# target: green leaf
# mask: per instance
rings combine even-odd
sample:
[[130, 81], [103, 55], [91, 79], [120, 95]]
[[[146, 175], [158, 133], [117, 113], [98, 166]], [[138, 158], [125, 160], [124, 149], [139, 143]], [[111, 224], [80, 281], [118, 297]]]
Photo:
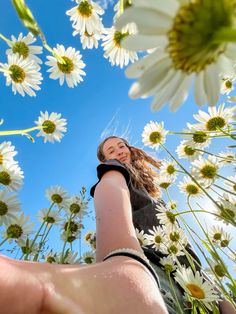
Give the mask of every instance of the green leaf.
[[40, 31], [39, 27], [31, 11], [25, 3], [24, 0], [12, 0], [12, 2], [15, 8], [20, 19], [26, 28], [28, 28], [35, 36], [39, 35]]

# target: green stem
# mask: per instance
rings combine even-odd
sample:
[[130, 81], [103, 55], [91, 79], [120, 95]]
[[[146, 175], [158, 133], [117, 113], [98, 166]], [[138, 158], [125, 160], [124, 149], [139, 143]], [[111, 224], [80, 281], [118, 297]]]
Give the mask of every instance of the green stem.
[[1, 247], [8, 239], [9, 238], [5, 238], [0, 244]]
[[217, 173], [217, 177], [218, 177], [229, 182], [234, 184], [235, 186], [235, 182], [225, 177], [218, 174]]
[[178, 298], [175, 291], [175, 288], [174, 288], [172, 280], [170, 276], [170, 273], [168, 273], [168, 277], [171, 289], [171, 290], [173, 293], [176, 304], [177, 302], [178, 311], [180, 314], [184, 314], [183, 310], [182, 310], [178, 300]]
[[231, 162], [236, 161], [236, 159], [232, 158], [220, 157], [222, 156], [217, 155], [207, 151], [200, 149], [195, 148], [195, 151], [199, 151], [205, 153], [209, 155], [214, 156], [221, 159], [226, 160]]
[[215, 32], [214, 37], [212, 41], [213, 42], [217, 43], [217, 44], [221, 43], [232, 42], [236, 42], [236, 29], [234, 29], [231, 27], [223, 27], [221, 28]]
[[3, 39], [10, 47], [13, 43], [13, 42], [0, 33], [0, 38]]
[[70, 229], [70, 225], [73, 215], [73, 213], [71, 213], [71, 214], [68, 221], [66, 232], [66, 236], [64, 242], [62, 251], [60, 260], [60, 264], [63, 264], [64, 262], [64, 253], [67, 242], [67, 241], [69, 234]]
[[45, 127], [40, 126], [36, 126], [34, 127], [21, 130], [16, 130], [4, 131], [0, 131], [0, 136], [13, 135], [22, 135], [32, 131], [44, 128]]
[[213, 186], [214, 186], [228, 193], [236, 196], [236, 193], [230, 191], [221, 187], [222, 186], [218, 186], [218, 185], [214, 183]]

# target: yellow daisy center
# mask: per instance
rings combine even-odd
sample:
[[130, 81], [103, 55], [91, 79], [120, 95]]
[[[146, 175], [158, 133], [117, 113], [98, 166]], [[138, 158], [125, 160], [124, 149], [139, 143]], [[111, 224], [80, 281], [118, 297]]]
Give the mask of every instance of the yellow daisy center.
[[8, 211], [8, 207], [6, 203], [1, 201], [0, 202], [0, 216], [4, 216]]
[[3, 164], [4, 158], [2, 154], [0, 154], [0, 164]]
[[8, 238], [16, 238], [14, 239], [20, 238], [20, 237], [23, 233], [22, 227], [17, 224], [13, 224], [11, 225], [7, 228], [6, 233]]
[[51, 216], [47, 216], [43, 218], [44, 222], [52, 224], [55, 223], [55, 218]]
[[69, 58], [65, 56], [60, 57], [64, 60], [64, 63], [57, 62], [57, 67], [58, 65], [59, 70], [65, 74], [70, 74], [74, 69], [74, 65], [73, 61]]
[[154, 144], [160, 143], [160, 142], [162, 139], [162, 134], [160, 132], [156, 131], [152, 132], [149, 136], [149, 141]]
[[84, 260], [86, 264], [92, 264], [93, 262], [93, 258], [91, 257], [85, 257]]
[[181, 6], [174, 19], [172, 28], [168, 33], [169, 44], [167, 49], [176, 69], [179, 69], [188, 74], [195, 72], [199, 72], [205, 69], [205, 67], [212, 63], [216, 62], [220, 54], [224, 52], [226, 47], [225, 43], [219, 43], [214, 41], [214, 35], [220, 30], [224, 28], [233, 26], [233, 18], [235, 2], [230, 0], [221, 0], [213, 1], [207, 0], [205, 1], [199, 0], [189, 1], [188, 4]]
[[225, 86], [227, 89], [231, 89], [233, 85], [232, 82], [233, 81], [227, 80], [225, 82]]
[[78, 224], [73, 221], [69, 221], [71, 222], [66, 222], [64, 226], [65, 231], [67, 231], [67, 227], [68, 228], [70, 232], [77, 232], [79, 227], [78, 228]]
[[51, 199], [54, 203], [58, 203], [57, 204], [62, 202], [63, 199], [62, 199], [61, 195], [57, 194], [53, 194], [51, 197]]
[[223, 128], [226, 124], [226, 123], [225, 119], [219, 116], [215, 117], [214, 117], [208, 120], [206, 124], [206, 127], [208, 131], [214, 131], [218, 129], [219, 128]]
[[200, 171], [201, 174], [203, 178], [208, 179], [213, 179], [215, 178], [217, 174], [217, 170], [215, 166], [209, 165], [205, 165], [205, 167], [204, 165]]
[[193, 156], [195, 152], [195, 151], [196, 150], [191, 147], [187, 145], [187, 146], [184, 147], [184, 151], [187, 156]]
[[172, 165], [168, 165], [166, 170], [169, 175], [174, 174], [176, 170], [174, 166]]
[[12, 65], [9, 67], [9, 71], [11, 72], [10, 76], [12, 80], [16, 83], [21, 83], [25, 80], [26, 74], [24, 70], [24, 69], [17, 65]]
[[160, 244], [162, 241], [162, 237], [158, 235], [156, 235], [154, 241], [156, 242], [154, 243]]
[[81, 208], [79, 204], [74, 203], [70, 205], [70, 209], [71, 213], [76, 214], [78, 214], [79, 213]]
[[196, 131], [192, 136], [193, 141], [196, 143], [203, 143], [207, 141], [208, 137], [206, 133], [202, 131]]
[[198, 299], [204, 299], [205, 297], [205, 293], [203, 289], [197, 285], [192, 283], [190, 283], [186, 285], [187, 288], [190, 292], [191, 296], [192, 296]]
[[43, 130], [46, 134], [50, 134], [54, 133], [55, 129], [56, 129], [56, 125], [50, 120], [45, 120], [42, 125], [43, 126]]
[[29, 48], [24, 42], [20, 41], [18, 42], [17, 42], [13, 45], [12, 49], [13, 53], [17, 53], [25, 59], [26, 58], [29, 56]]
[[123, 33], [118, 31], [117, 30], [114, 34], [113, 40], [116, 46], [120, 48], [121, 48], [121, 40], [130, 34], [127, 32]]
[[190, 195], [196, 195], [199, 191], [198, 187], [196, 185], [192, 184], [188, 184], [186, 187], [186, 192]]
[[1, 171], [0, 174], [0, 183], [4, 185], [9, 185], [11, 182], [11, 178], [8, 172], [4, 171]]
[[81, 15], [83, 17], [89, 18], [92, 14], [93, 6], [87, 1], [81, 1], [81, 2], [77, 8], [79, 15]]

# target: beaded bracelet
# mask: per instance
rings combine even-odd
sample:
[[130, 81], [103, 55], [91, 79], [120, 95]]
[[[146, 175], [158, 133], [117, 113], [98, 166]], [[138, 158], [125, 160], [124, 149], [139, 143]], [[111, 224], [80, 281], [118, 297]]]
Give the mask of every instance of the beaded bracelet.
[[114, 250], [104, 257], [103, 260], [104, 261], [111, 257], [116, 256], [126, 256], [134, 259], [144, 265], [150, 272], [154, 278], [157, 283], [158, 287], [160, 287], [160, 284], [159, 279], [155, 271], [152, 266], [151, 266], [149, 261], [146, 256], [142, 253], [136, 250], [128, 248], [120, 248], [122, 249], [118, 249]]

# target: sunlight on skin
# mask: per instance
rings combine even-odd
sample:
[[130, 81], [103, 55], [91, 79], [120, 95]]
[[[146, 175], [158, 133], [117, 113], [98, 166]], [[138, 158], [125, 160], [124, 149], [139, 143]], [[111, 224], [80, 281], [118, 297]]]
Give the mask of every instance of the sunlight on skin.
[[39, 263], [17, 261], [6, 258], [0, 257], [0, 290], [4, 292], [0, 294], [1, 314], [78, 314], [82, 313], [87, 314], [91, 313], [96, 314], [117, 314], [125, 312], [139, 314], [145, 313], [150, 314], [155, 314], [158, 307], [160, 309], [158, 313], [163, 314], [167, 313], [161, 296], [153, 279], [146, 268], [137, 262], [126, 257], [120, 257], [112, 258], [108, 261], [87, 266], [71, 265], [55, 265]]

